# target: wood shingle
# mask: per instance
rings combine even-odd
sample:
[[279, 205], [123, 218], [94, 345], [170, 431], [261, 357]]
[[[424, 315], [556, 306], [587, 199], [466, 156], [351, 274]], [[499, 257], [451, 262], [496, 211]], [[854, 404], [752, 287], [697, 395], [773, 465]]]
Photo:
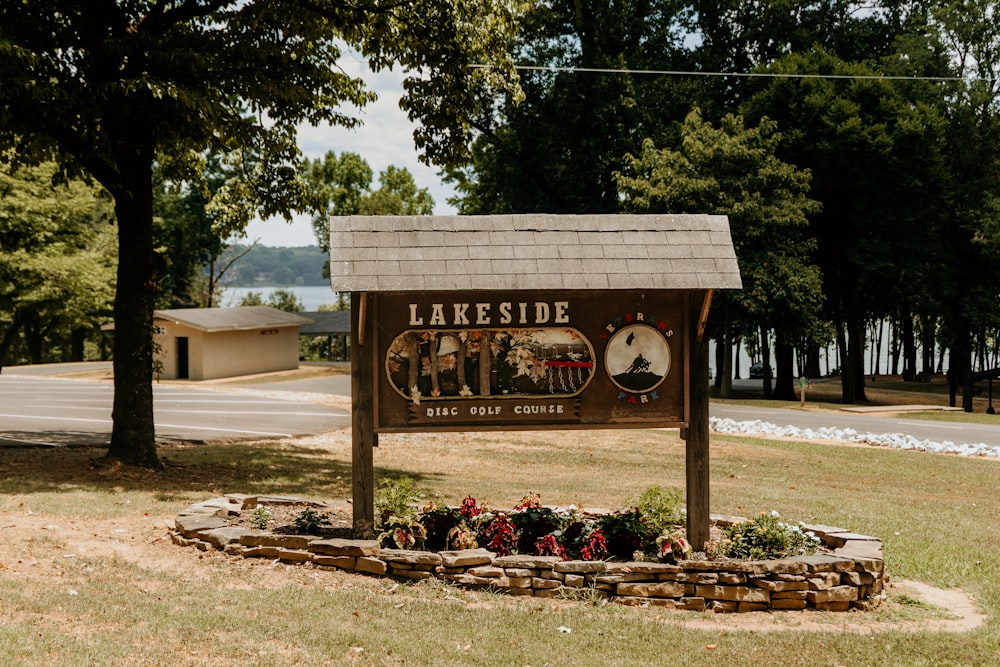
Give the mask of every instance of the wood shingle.
[[358, 216], [332, 217], [330, 223], [331, 287], [336, 291], [493, 290], [624, 289], [740, 289], [741, 279], [726, 215], [562, 215], [528, 214], [524, 215], [457, 216]]

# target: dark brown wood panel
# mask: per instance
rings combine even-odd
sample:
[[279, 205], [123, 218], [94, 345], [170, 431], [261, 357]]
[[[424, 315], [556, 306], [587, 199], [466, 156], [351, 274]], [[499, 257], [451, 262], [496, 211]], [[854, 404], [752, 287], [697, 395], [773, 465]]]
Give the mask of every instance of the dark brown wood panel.
[[687, 292], [675, 290], [611, 291], [468, 292], [370, 293], [376, 342], [377, 430], [457, 430], [463, 427], [537, 428], [650, 427], [685, 425], [688, 421], [686, 396], [688, 316]]

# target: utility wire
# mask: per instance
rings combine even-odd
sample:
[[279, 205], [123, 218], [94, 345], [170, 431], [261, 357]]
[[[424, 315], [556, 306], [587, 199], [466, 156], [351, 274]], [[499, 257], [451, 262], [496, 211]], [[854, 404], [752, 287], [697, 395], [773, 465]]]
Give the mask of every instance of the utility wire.
[[[712, 72], [704, 71], [627, 69], [554, 66], [526, 65], [514, 65], [514, 69], [522, 71], [539, 71], [581, 73], [595, 73], [674, 76], [727, 77], [758, 78], [816, 79], [902, 80], [907, 81], [924, 81], [941, 82], [974, 81], [978, 80], [996, 82], [997, 78], [944, 76], [863, 75], [787, 73]], [[469, 67], [476, 69], [492, 69], [493, 65], [483, 64], [473, 64]]]

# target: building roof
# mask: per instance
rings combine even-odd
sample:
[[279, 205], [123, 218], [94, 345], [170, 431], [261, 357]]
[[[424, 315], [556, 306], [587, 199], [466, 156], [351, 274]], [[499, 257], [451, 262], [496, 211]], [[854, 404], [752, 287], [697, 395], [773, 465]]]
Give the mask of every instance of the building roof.
[[740, 289], [741, 280], [727, 217], [715, 215], [529, 215], [449, 216], [333, 216], [330, 221], [331, 287], [336, 291], [607, 289]]
[[219, 308], [198, 308], [155, 310], [153, 320], [166, 321], [207, 332], [251, 330], [280, 327], [302, 326], [313, 321], [294, 313], [290, 313], [266, 306], [247, 306], [243, 307]]
[[311, 311], [300, 314], [313, 321], [312, 323], [302, 325], [299, 330], [300, 335], [350, 334], [351, 328], [351, 313], [349, 309], [342, 311]]

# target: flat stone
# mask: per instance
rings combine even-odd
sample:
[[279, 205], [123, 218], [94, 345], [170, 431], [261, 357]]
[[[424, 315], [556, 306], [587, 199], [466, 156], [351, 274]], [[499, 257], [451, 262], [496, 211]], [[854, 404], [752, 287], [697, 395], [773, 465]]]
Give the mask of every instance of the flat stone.
[[852, 559], [838, 556], [818, 555], [809, 555], [797, 556], [791, 559], [805, 564], [810, 573], [821, 572], [841, 572], [853, 570], [855, 566]]
[[308, 562], [312, 560], [314, 555], [310, 551], [293, 549], [279, 548], [277, 558], [285, 562]]
[[573, 588], [579, 588], [583, 587], [584, 583], [584, 579], [583, 575], [565, 573], [563, 582], [565, 586]]
[[884, 555], [883, 544], [881, 541], [847, 540], [839, 548], [835, 549], [834, 554], [841, 557], [859, 559], [857, 558], [884, 560]]
[[702, 597], [711, 600], [723, 601], [767, 603], [770, 599], [769, 592], [765, 590], [757, 588], [752, 588], [748, 586], [727, 586], [695, 585], [695, 596]]
[[357, 558], [349, 556], [335, 556], [316, 554], [313, 558], [313, 563], [317, 565], [327, 566], [345, 570], [355, 570]]
[[493, 564], [499, 567], [510, 568], [539, 569], [553, 569], [557, 565], [566, 562], [576, 562], [574, 561], [563, 561], [557, 556], [540, 556], [518, 555], [511, 555], [493, 559]]
[[232, 543], [238, 543], [241, 536], [249, 532], [249, 529], [241, 527], [225, 527], [200, 532], [201, 538], [210, 543], [220, 548]]
[[664, 563], [638, 562], [611, 562], [606, 564], [605, 572], [612, 573], [631, 574], [635, 573], [642, 574], [651, 574], [680, 573], [684, 571], [681, 567], [672, 564]]
[[443, 579], [465, 586], [476, 586], [476, 587], [489, 585], [495, 582], [495, 579], [491, 578], [479, 577], [469, 574], [459, 574], [455, 575], [443, 575]]
[[559, 580], [553, 579], [545, 579], [538, 577], [536, 577], [531, 579], [531, 587], [536, 590], [547, 590], [560, 588], [562, 584]]
[[782, 599], [792, 599], [805, 601], [807, 598], [807, 591], [803, 590], [797, 590], [793, 591], [788, 591], [772, 592], [771, 596], [772, 604], [775, 600]]
[[379, 554], [381, 559], [388, 562], [401, 563], [413, 565], [425, 565], [434, 566], [441, 565], [443, 561], [440, 555], [436, 552], [431, 552], [411, 550], [382, 549]]
[[850, 585], [855, 587], [859, 587], [863, 585], [871, 585], [874, 581], [874, 576], [866, 572], [846, 572], [841, 574], [841, 583], [845, 585]]
[[178, 531], [186, 537], [191, 538], [198, 537], [201, 532], [227, 527], [229, 523], [222, 518], [213, 516], [196, 515], [180, 517], [179, 515], [175, 520], [175, 525]]
[[789, 582], [791, 581], [775, 581], [758, 579], [753, 581], [751, 585], [771, 592], [800, 591], [804, 591], [809, 588], [809, 584], [805, 581]]
[[743, 613], [759, 611], [766, 611], [770, 608], [768, 603], [761, 603], [740, 601], [737, 608], [737, 613]]
[[534, 577], [539, 576], [541, 570], [524, 568], [507, 567], [503, 568], [505, 575], [512, 577]]
[[682, 597], [676, 604], [676, 608], [682, 610], [704, 612], [706, 609], [706, 602], [704, 598], [696, 597]]
[[355, 571], [363, 572], [382, 576], [386, 574], [388, 568], [385, 562], [376, 558], [365, 556], [356, 558]]
[[336, 556], [367, 557], [379, 555], [381, 548], [377, 540], [357, 540], [338, 538], [331, 539], [313, 539], [309, 544], [309, 549], [317, 553]]
[[825, 590], [840, 585], [841, 581], [841, 573], [833, 572], [819, 572], [807, 578], [808, 588], [812, 590]]
[[808, 565], [797, 557], [792, 558], [776, 559], [757, 561], [751, 561], [754, 574], [774, 575], [779, 574], [789, 574], [793, 575], [806, 573], [808, 570]]
[[618, 595], [639, 597], [662, 598], [679, 598], [685, 596], [685, 588], [683, 584], [675, 582], [638, 583], [626, 582], [617, 585], [616, 590]]
[[271, 546], [257, 546], [255, 547], [244, 547], [243, 553], [244, 557], [252, 557], [277, 558], [281, 550], [277, 547]]
[[475, 567], [469, 568], [468, 573], [476, 577], [497, 578], [504, 576], [506, 573], [504, 568], [493, 566], [489, 566]]
[[808, 602], [817, 605], [824, 603], [837, 602], [849, 603], [851, 601], [858, 599], [858, 590], [851, 586], [838, 586], [824, 590], [808, 591], [807, 596]]
[[447, 567], [465, 567], [488, 564], [492, 563], [497, 554], [485, 549], [471, 549], [469, 550], [445, 551], [439, 552], [442, 560], [442, 564]]
[[315, 536], [301, 535], [288, 535], [254, 531], [249, 531], [243, 535], [239, 539], [240, 544], [250, 547], [265, 546], [273, 546], [288, 549], [303, 550], [308, 548], [311, 542], [315, 540]]
[[556, 572], [585, 574], [590, 573], [605, 572], [607, 564], [603, 561], [584, 561], [577, 560], [573, 561], [556, 561], [553, 568]]

